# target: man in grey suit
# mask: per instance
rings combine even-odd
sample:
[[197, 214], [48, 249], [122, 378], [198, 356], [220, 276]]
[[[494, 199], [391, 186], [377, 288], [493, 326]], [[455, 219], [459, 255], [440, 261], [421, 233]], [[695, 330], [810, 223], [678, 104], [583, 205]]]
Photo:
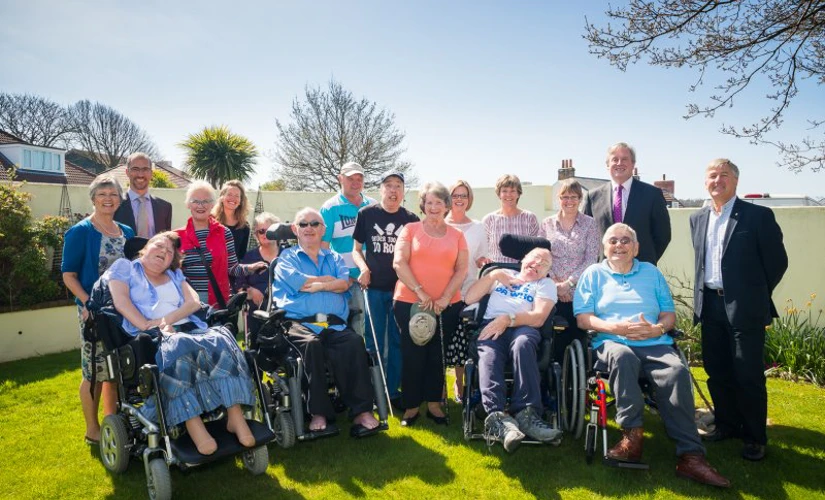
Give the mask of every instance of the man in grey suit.
[[741, 201], [735, 194], [740, 170], [729, 159], [716, 159], [709, 164], [705, 173], [705, 186], [713, 200], [711, 204], [690, 216], [690, 225], [695, 254], [694, 323], [702, 323], [702, 352], [705, 369], [708, 375], [708, 387], [714, 403], [716, 430], [705, 439], [715, 441], [739, 437], [744, 443], [742, 458], [755, 461], [764, 458], [766, 443], [767, 396], [764, 369], [765, 328], [778, 314], [770, 296], [789, 266], [781, 230], [771, 209]]
[[129, 189], [123, 199], [114, 216], [115, 220], [132, 228], [137, 236], [149, 238], [158, 233], [171, 230], [172, 212], [172, 207], [170, 203], [149, 194], [149, 183], [152, 177], [152, 161], [145, 153], [137, 152], [128, 157], [126, 173], [130, 181]]
[[608, 149], [606, 163], [612, 181], [589, 192], [584, 209], [585, 214], [591, 216], [596, 220], [601, 235], [605, 234], [606, 230], [615, 223], [622, 222], [632, 227], [636, 232], [639, 245], [638, 260], [656, 265], [671, 240], [671, 223], [662, 191], [656, 187], [633, 178], [636, 160], [635, 150], [623, 141], [613, 145]]

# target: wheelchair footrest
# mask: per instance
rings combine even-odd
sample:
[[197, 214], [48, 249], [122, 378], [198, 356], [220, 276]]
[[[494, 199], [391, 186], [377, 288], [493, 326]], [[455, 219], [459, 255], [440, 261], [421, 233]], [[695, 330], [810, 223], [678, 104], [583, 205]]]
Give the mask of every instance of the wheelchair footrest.
[[626, 462], [604, 457], [603, 460], [603, 464], [612, 467], [632, 469], [639, 470], [647, 470], [650, 468], [649, 464], [644, 463], [640, 462]]
[[[209, 433], [216, 441], [218, 445], [216, 452], [210, 455], [203, 455], [199, 453], [190, 436], [187, 434], [171, 441], [171, 445], [174, 456], [180, 463], [191, 466], [209, 463], [222, 458], [235, 455], [253, 448], [247, 448], [240, 444], [235, 435], [226, 430], [226, 421], [222, 419], [217, 421], [209, 422], [205, 424]], [[251, 420], [246, 420], [256, 441], [256, 447], [267, 444], [275, 438], [274, 434], [265, 424]]]
[[307, 430], [303, 435], [298, 437], [299, 440], [304, 441], [309, 441], [321, 438], [336, 436], [340, 433], [340, 430], [336, 424], [332, 423], [328, 423], [326, 428], [322, 430], [311, 431]]

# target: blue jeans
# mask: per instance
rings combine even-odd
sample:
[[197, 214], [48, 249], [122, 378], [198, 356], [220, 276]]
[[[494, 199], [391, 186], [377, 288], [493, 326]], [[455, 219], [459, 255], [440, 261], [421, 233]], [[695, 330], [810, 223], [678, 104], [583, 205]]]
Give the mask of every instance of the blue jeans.
[[[380, 290], [367, 289], [367, 298], [371, 315], [367, 318], [365, 340], [367, 349], [372, 352], [377, 352], [381, 357], [386, 378], [388, 392], [391, 399], [400, 396], [401, 362], [400, 333], [392, 310], [393, 292]], [[378, 346], [376, 351], [372, 328], [374, 324]]]

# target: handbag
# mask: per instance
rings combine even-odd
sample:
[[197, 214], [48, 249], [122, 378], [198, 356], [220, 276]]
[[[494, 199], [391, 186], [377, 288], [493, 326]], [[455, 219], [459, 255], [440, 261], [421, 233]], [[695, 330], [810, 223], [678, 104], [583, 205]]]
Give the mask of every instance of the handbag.
[[419, 346], [425, 346], [432, 338], [435, 332], [437, 324], [436, 314], [433, 311], [423, 310], [420, 303], [414, 303], [410, 311], [409, 330], [410, 336], [414, 343]]

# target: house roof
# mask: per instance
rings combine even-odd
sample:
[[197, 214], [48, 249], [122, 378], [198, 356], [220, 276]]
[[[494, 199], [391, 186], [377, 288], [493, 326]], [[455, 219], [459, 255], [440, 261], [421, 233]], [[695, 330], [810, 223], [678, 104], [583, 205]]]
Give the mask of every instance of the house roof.
[[90, 185], [97, 175], [67, 160], [65, 162], [65, 175], [69, 184]]
[[[166, 173], [170, 181], [174, 184], [176, 188], [186, 188], [191, 182], [187, 174], [169, 166], [167, 162], [159, 162], [153, 164], [155, 168]], [[125, 187], [129, 184], [129, 180], [126, 171], [127, 166], [124, 163], [115, 167], [104, 171], [104, 173], [112, 175]]]
[[5, 131], [0, 130], [0, 144], [15, 144], [19, 143], [24, 144], [28, 144], [27, 142]]

